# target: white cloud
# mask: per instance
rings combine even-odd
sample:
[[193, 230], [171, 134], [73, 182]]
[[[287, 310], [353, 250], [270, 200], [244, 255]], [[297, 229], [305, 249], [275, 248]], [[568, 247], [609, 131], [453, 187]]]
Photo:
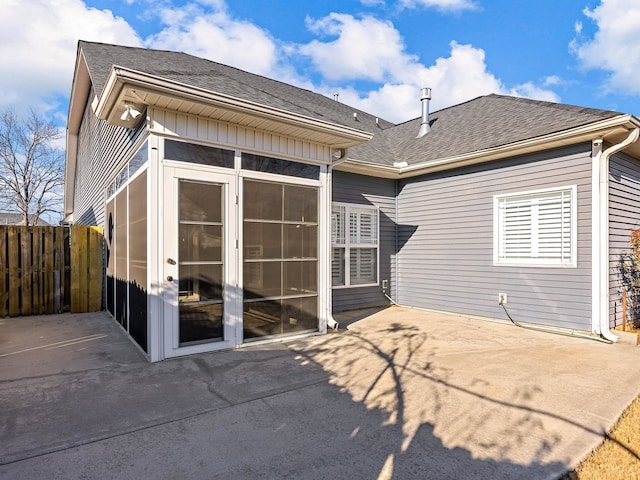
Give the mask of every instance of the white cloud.
[[546, 77], [545, 77], [543, 81], [543, 86], [554, 86], [561, 85], [565, 83], [563, 79], [556, 75], [551, 75]]
[[473, 10], [478, 8], [477, 4], [472, 0], [400, 0], [399, 3], [401, 7], [410, 8], [424, 7], [429, 8], [434, 8], [441, 11], [448, 12], [459, 12], [463, 10]]
[[399, 33], [390, 22], [379, 20], [370, 16], [365, 16], [359, 19], [347, 14], [332, 13], [326, 17], [318, 20], [307, 19], [307, 26], [310, 31], [320, 36], [337, 36], [338, 38], [329, 42], [314, 40], [308, 44], [299, 46], [298, 53], [310, 57], [312, 62], [324, 77], [331, 80], [350, 79], [381, 81], [394, 76], [394, 71], [403, 70], [417, 59], [404, 53], [404, 45]]
[[[611, 72], [607, 87], [611, 90], [619, 90], [623, 93], [640, 94], [640, 83], [637, 79], [640, 68], [640, 45], [637, 40], [640, 36], [640, 4], [635, 0], [602, 0], [601, 4], [593, 10], [585, 9], [583, 13], [596, 24], [597, 30], [593, 38], [585, 39], [575, 38], [570, 45], [570, 49], [577, 55], [583, 66], [589, 69], [599, 69]], [[576, 30], [578, 34], [582, 31]]]
[[446, 58], [438, 58], [433, 66], [424, 69], [420, 74], [423, 86], [432, 86], [434, 92], [441, 91], [445, 100], [441, 103], [434, 100], [434, 106], [446, 106], [464, 101], [477, 96], [492, 93], [505, 93], [501, 82], [491, 73], [487, 69], [485, 61], [485, 53], [481, 48], [476, 48], [471, 45], [461, 45], [456, 42], [451, 42], [451, 55]]
[[509, 89], [508, 94], [514, 96], [524, 97], [539, 100], [551, 102], [560, 102], [560, 97], [552, 91], [547, 89], [542, 88], [536, 85], [532, 82], [526, 82], [526, 83], [515, 86]]
[[154, 9], [145, 11], [159, 16], [158, 32], [143, 40], [125, 19], [116, 16], [110, 11], [88, 7], [83, 0], [2, 0], [0, 4], [0, 59], [3, 71], [12, 73], [0, 75], [0, 110], [9, 107], [23, 114], [31, 107], [54, 114], [61, 123], [66, 120], [62, 111], [66, 112], [66, 98], [70, 91], [78, 40], [96, 41], [121, 45], [144, 46], [182, 51], [238, 67], [256, 73], [274, 76], [278, 73], [289, 81], [298, 80], [289, 68], [277, 66], [279, 54], [276, 43], [267, 32], [250, 23], [232, 19], [228, 14], [223, 0], [196, 0], [179, 8], [166, 7], [170, 2], [155, 2]]
[[576, 21], [574, 24], [574, 30], [577, 35], [581, 34], [583, 29], [583, 23], [580, 21]]
[[493, 93], [509, 93], [498, 79], [487, 70], [483, 51], [468, 45], [462, 45], [452, 42], [450, 57], [438, 58], [433, 65], [429, 67], [416, 63], [403, 72], [398, 72], [395, 83], [389, 83], [367, 94], [354, 105], [392, 121], [400, 122], [419, 116], [420, 110], [419, 90], [423, 87], [430, 87], [432, 91], [431, 109], [435, 110], [469, 100], [478, 96]]
[[340, 89], [336, 89], [340, 94], [339, 98], [340, 102], [347, 104], [359, 109], [393, 122], [402, 122], [416, 117], [420, 115], [421, 107], [419, 97], [419, 90], [415, 85], [405, 84], [385, 84], [378, 89], [369, 92], [364, 96], [352, 88]]
[[160, 32], [147, 38], [145, 43], [147, 47], [181, 51], [260, 74], [269, 75], [275, 70], [278, 60], [278, 50], [275, 42], [267, 32], [251, 23], [231, 18], [227, 12], [224, 3], [219, 0], [201, 0], [197, 3], [188, 3], [181, 7], [160, 9], [158, 14], [164, 27]]
[[[70, 90], [78, 39], [183, 51], [330, 95], [335, 91], [341, 92], [339, 100], [394, 121], [402, 121], [418, 116], [420, 112], [419, 89], [424, 86], [433, 88], [432, 109], [441, 108], [492, 92], [552, 100], [558, 97], [545, 87], [555, 86], [553, 78], [543, 80], [541, 86], [531, 82], [507, 87], [488, 69], [483, 49], [451, 42], [449, 55], [435, 60], [431, 65], [425, 65], [418, 57], [407, 52], [403, 39], [392, 23], [369, 16], [357, 17], [335, 13], [317, 20], [307, 19], [307, 26], [318, 38], [306, 44], [285, 44], [254, 24], [231, 17], [223, 0], [194, 0], [177, 8], [169, 1], [157, 0], [152, 11], [157, 31], [143, 40], [125, 20], [108, 11], [89, 8], [82, 0], [0, 0], [0, 57], [4, 74], [0, 76], [0, 108], [12, 105], [57, 110], [60, 119], [66, 111], [65, 98]], [[296, 69], [301, 60], [309, 61], [322, 76], [302, 77]], [[62, 99], [63, 106], [51, 104], [56, 97]]]
[[[310, 58], [312, 63], [333, 86], [322, 91], [340, 91], [340, 101], [369, 112], [392, 121], [405, 121], [420, 114], [419, 90], [423, 87], [431, 87], [434, 95], [431, 104], [433, 109], [443, 108], [482, 95], [494, 93], [522, 96], [544, 100], [559, 101], [558, 96], [550, 90], [530, 82], [508, 88], [487, 69], [484, 51], [471, 45], [461, 45], [456, 42], [450, 42], [450, 56], [438, 58], [430, 67], [422, 64], [416, 56], [406, 53], [402, 37], [392, 24], [367, 16], [358, 19], [350, 15], [333, 13], [319, 20], [309, 20], [306, 25], [316, 35], [338, 37], [328, 41], [315, 40], [305, 45], [299, 45], [295, 51]], [[367, 91], [358, 90], [354, 83], [362, 80], [381, 84], [377, 88]]]
[[3, 73], [0, 77], [0, 108], [13, 108], [19, 113], [24, 113], [30, 106], [40, 110], [63, 108], [66, 112], [66, 105], [52, 105], [55, 96], [66, 96], [70, 91], [78, 39], [139, 46], [141, 40], [127, 22], [108, 11], [87, 7], [81, 0], [3, 0], [0, 4], [0, 56]]

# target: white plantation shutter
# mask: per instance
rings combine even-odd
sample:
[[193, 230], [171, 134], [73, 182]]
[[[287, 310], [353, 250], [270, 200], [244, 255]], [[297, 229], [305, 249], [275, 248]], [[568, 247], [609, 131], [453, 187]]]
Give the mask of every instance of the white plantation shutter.
[[366, 248], [353, 248], [350, 253], [350, 282], [352, 285], [372, 283], [376, 281], [377, 265], [376, 266], [377, 254], [376, 249]]
[[332, 208], [332, 243], [344, 245], [346, 240], [345, 223], [345, 213], [346, 209], [345, 206], [338, 206], [334, 205]]
[[334, 247], [332, 251], [332, 285], [337, 286], [345, 284], [345, 273], [344, 258], [345, 248], [339, 248]]
[[503, 240], [500, 244], [502, 258], [522, 258], [531, 256], [531, 223], [532, 215], [530, 202], [526, 201], [511, 201], [508, 199], [501, 199], [501, 231], [503, 236]]
[[520, 195], [497, 197], [498, 232], [497, 259], [498, 263], [560, 264], [574, 264], [575, 253], [573, 225], [575, 216], [574, 205], [575, 189], [570, 188], [556, 191], [548, 191]]
[[349, 243], [358, 243], [358, 216], [356, 212], [351, 212], [350, 210], [349, 215]]
[[[341, 204], [334, 204], [332, 210], [332, 239], [333, 247], [332, 270], [332, 282], [334, 286], [339, 285], [345, 286], [354, 285], [373, 284], [377, 283], [378, 241], [378, 209], [374, 207], [364, 207], [359, 205]], [[345, 229], [348, 228], [348, 235]]]
[[563, 191], [556, 193], [552, 196], [540, 199], [538, 203], [538, 231], [537, 256], [540, 258], [546, 258], [557, 259], [564, 264], [571, 260], [571, 199], [570, 192]]
[[377, 210], [358, 208], [350, 208], [350, 242], [354, 244], [377, 244]]

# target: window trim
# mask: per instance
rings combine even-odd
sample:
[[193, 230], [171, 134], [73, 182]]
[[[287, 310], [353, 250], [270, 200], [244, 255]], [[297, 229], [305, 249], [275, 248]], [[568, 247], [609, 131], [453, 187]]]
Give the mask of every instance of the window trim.
[[[330, 258], [333, 262], [333, 253], [335, 248], [340, 248], [344, 250], [344, 276], [345, 282], [341, 285], [333, 285], [333, 273], [331, 268], [331, 289], [343, 289], [378, 286], [380, 275], [380, 210], [379, 206], [362, 204], [342, 202], [332, 202], [331, 207], [330, 228], [332, 231], [333, 223], [333, 211], [334, 207], [345, 207], [345, 213], [344, 225], [345, 231], [345, 244], [334, 243], [332, 235], [331, 242], [331, 251]], [[351, 243], [349, 235], [349, 217], [351, 208], [356, 209], [367, 209], [372, 211], [376, 217], [376, 228], [375, 243]], [[374, 282], [358, 284], [351, 284], [350, 265], [350, 248], [362, 249], [369, 248], [376, 250], [375, 257], [376, 261], [375, 276]]]
[[[532, 267], [571, 268], [577, 268], [577, 185], [570, 185], [548, 188], [493, 195], [493, 266]], [[502, 233], [500, 229], [500, 202], [505, 199], [514, 199], [518, 197], [533, 197], [540, 196], [551, 193], [557, 193], [568, 191], [570, 194], [570, 249], [570, 261], [565, 261], [547, 258], [533, 257], [512, 259], [500, 257], [500, 247], [502, 240]]]

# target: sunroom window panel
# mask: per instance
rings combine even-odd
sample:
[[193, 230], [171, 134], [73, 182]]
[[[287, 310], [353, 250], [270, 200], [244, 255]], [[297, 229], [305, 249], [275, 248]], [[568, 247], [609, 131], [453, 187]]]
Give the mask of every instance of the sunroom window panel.
[[317, 207], [318, 203], [316, 190], [305, 187], [288, 186], [284, 191], [284, 221], [296, 222], [317, 223]]
[[317, 225], [284, 224], [283, 227], [284, 231], [282, 248], [283, 248], [283, 258], [315, 258], [317, 254]]
[[317, 294], [317, 262], [313, 261], [291, 261], [283, 263], [283, 288], [282, 292], [284, 296]]
[[244, 339], [286, 334], [293, 331], [317, 329], [318, 307], [318, 188], [280, 183], [269, 183], [244, 179], [244, 198], [252, 200], [244, 202], [243, 241], [244, 248], [243, 291], [244, 300], [243, 333]]

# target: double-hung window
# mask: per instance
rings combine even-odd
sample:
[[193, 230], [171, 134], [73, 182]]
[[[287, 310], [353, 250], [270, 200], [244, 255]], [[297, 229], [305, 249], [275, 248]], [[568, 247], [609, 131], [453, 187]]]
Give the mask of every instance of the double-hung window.
[[494, 196], [494, 265], [576, 266], [576, 186], [569, 186], [556, 189], [549, 189], [505, 195]]
[[374, 285], [378, 283], [378, 252], [379, 248], [378, 231], [378, 208], [353, 204], [334, 203], [332, 209], [332, 286], [351, 286]]

